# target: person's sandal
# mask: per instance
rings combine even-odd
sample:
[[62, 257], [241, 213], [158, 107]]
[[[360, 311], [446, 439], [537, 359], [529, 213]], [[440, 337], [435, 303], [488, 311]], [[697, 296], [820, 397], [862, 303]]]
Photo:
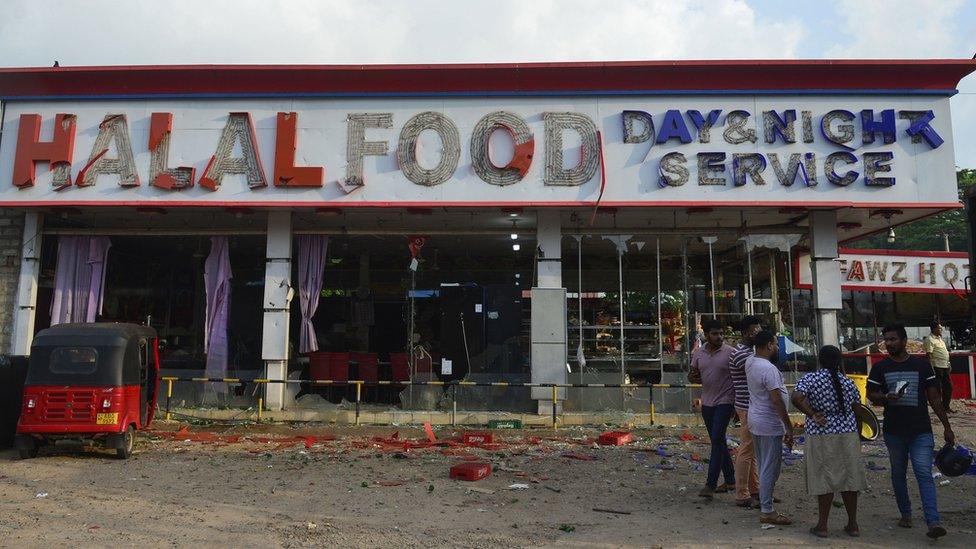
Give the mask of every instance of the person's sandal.
[[715, 492], [715, 489], [705, 486], [698, 494], [698, 496], [707, 499], [712, 499]]
[[859, 529], [851, 529], [845, 525], [844, 530], [850, 537], [858, 537], [860, 536]]
[[751, 509], [753, 506], [753, 499], [751, 498], [741, 500], [736, 500], [735, 505], [742, 508]]
[[904, 528], [912, 528], [913, 526], [911, 517], [903, 517], [898, 520], [897, 526]]
[[818, 530], [816, 526], [814, 526], [809, 529], [810, 533], [815, 536], [819, 538], [827, 538], [828, 536], [828, 532], [826, 531]]
[[790, 525], [794, 522], [790, 518], [782, 514], [777, 513], [775, 514], [764, 514], [760, 515], [760, 523], [764, 524], [783, 525], [781, 526]]
[[733, 489], [734, 489], [734, 486], [727, 484], [729, 483], [724, 483], [719, 485], [714, 489], [714, 493], [719, 494], [723, 493], [727, 493]]
[[947, 533], [946, 529], [940, 525], [937, 524], [930, 527], [926, 535], [932, 539], [937, 539], [946, 535]]

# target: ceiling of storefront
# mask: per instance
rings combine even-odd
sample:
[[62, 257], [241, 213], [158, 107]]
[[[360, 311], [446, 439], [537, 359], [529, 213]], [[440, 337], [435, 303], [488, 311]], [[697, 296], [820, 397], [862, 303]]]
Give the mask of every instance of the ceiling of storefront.
[[[655, 237], [660, 237], [662, 252], [668, 254], [680, 253], [683, 243], [693, 253], [705, 253], [708, 247], [698, 237], [713, 234], [718, 237], [714, 250], [721, 252], [736, 247], [739, 237], [745, 234], [783, 233], [806, 234], [809, 213], [803, 208], [764, 208], [601, 208], [594, 216], [591, 208], [562, 208], [560, 213], [564, 237], [574, 234], [592, 234], [587, 247], [612, 249], [613, 244], [601, 236], [615, 234], [633, 234], [634, 242], [645, 241], [644, 254], [654, 249]], [[535, 209], [463, 208], [402, 209], [350, 208], [344, 209], [294, 209], [293, 230], [297, 233], [325, 232], [330, 234], [375, 235], [370, 241], [380, 248], [402, 235], [423, 234], [435, 238], [445, 253], [462, 252], [480, 248], [479, 255], [494, 249], [511, 250], [509, 233], [516, 232], [523, 241], [534, 238], [537, 213]], [[185, 234], [263, 234], [267, 225], [267, 212], [259, 209], [192, 208], [144, 209], [122, 207], [50, 209], [46, 212], [44, 225], [49, 234], [69, 232], [144, 235]], [[837, 210], [839, 239], [843, 242], [939, 212], [935, 210], [880, 211], [843, 208]], [[447, 238], [469, 235], [479, 238]]]

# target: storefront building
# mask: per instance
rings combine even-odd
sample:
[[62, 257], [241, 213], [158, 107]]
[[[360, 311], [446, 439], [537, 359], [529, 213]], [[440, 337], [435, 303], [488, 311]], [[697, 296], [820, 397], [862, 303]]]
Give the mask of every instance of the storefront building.
[[[680, 378], [700, 319], [714, 315], [731, 322], [747, 312], [762, 315], [769, 326], [808, 347], [840, 341], [844, 329], [842, 296], [852, 267], [840, 263], [840, 243], [960, 206], [956, 193], [949, 98], [976, 60], [776, 61], [584, 63], [514, 65], [107, 67], [0, 70], [3, 111], [0, 139], [0, 192], [5, 349], [12, 354], [28, 355], [33, 334], [55, 322], [94, 320], [150, 322], [166, 341], [164, 366], [219, 377], [406, 379], [607, 383]], [[520, 393], [501, 389], [470, 394], [470, 407], [544, 410], [552, 404], [549, 390]], [[281, 385], [269, 385], [264, 400], [273, 410], [294, 405], [294, 396]], [[378, 389], [369, 398], [420, 406], [437, 395], [394, 394]], [[951, 267], [905, 271], [905, 280], [952, 274]], [[568, 406], [615, 406], [564, 395]]]

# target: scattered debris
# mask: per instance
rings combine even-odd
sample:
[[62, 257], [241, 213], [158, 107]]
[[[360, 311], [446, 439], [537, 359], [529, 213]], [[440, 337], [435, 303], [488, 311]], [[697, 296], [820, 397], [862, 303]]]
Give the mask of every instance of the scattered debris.
[[592, 511], [597, 512], [626, 515], [630, 515], [633, 514], [629, 511], [614, 510], [610, 509], [597, 508], [593, 508]]
[[430, 422], [425, 422], [423, 425], [424, 431], [429, 442], [436, 442], [437, 440]]
[[37, 494], [36, 492], [35, 498], [40, 499], [46, 498], [48, 495], [48, 493], [46, 492], [38, 492]]
[[529, 489], [530, 485], [529, 484], [515, 483], [510, 485], [509, 485], [507, 489], [512, 490], [522, 490]]
[[632, 432], [622, 431], [609, 431], [601, 434], [598, 439], [601, 445], [619, 446], [628, 444], [634, 441]]
[[569, 533], [575, 531], [575, 526], [568, 524], [562, 524], [557, 528], [562, 531]]
[[489, 444], [493, 442], [493, 436], [491, 433], [479, 432], [467, 432], [462, 434], [462, 442], [467, 445], [478, 444]]
[[586, 461], [593, 461], [597, 459], [597, 457], [592, 455], [583, 454], [575, 452], [566, 452], [561, 454], [561, 457], [577, 460]]
[[492, 469], [490, 463], [480, 462], [465, 462], [450, 467], [450, 478], [467, 481], [476, 481], [490, 476]]
[[509, 420], [489, 420], [488, 425], [489, 429], [522, 429], [523, 427], [522, 421], [517, 419], [513, 419]]

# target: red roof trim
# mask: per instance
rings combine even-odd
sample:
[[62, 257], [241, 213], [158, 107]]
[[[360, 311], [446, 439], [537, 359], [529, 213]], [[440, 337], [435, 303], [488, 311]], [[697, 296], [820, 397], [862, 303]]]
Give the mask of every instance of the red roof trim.
[[446, 94], [509, 93], [518, 94], [628, 92], [686, 92], [724, 90], [800, 92], [857, 90], [954, 91], [960, 79], [976, 70], [976, 59], [935, 59], [931, 60], [812, 60], [648, 61], [499, 64], [384, 65], [218, 65], [110, 66], [0, 69], [0, 96], [11, 98], [74, 96], [140, 96], [184, 94], [242, 95], [247, 94]]

